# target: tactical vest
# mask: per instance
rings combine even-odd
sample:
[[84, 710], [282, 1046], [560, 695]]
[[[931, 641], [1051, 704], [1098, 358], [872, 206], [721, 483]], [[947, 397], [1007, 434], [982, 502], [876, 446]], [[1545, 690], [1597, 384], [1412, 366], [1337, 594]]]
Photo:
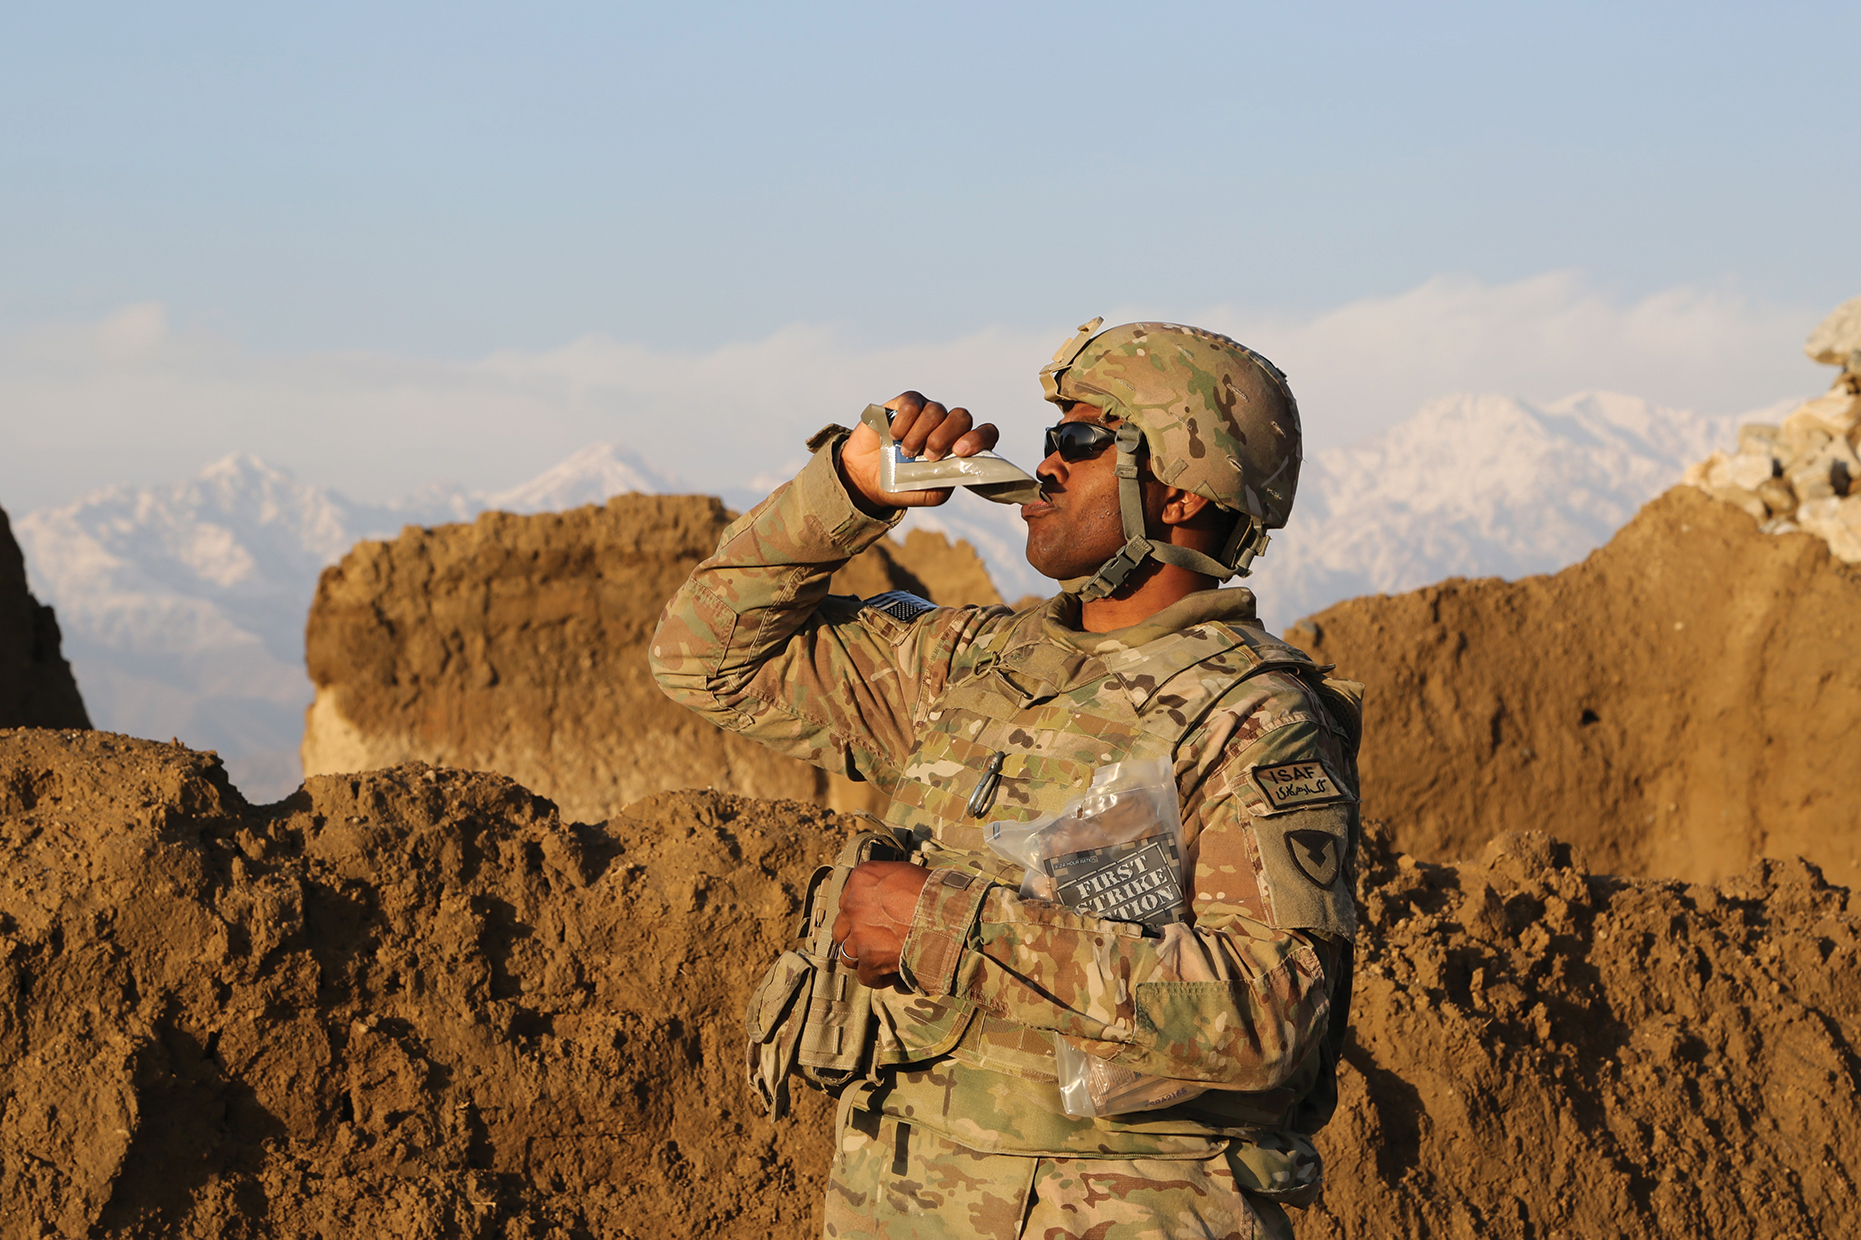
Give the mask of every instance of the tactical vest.
[[[1044, 631], [1049, 609], [1036, 608], [978, 641], [974, 667], [933, 702], [884, 816], [890, 825], [912, 833], [930, 865], [968, 869], [1011, 887], [1021, 883], [1022, 870], [989, 850], [983, 832], [989, 821], [1023, 821], [1055, 812], [1089, 784], [1094, 770], [1112, 761], [1172, 756], [1184, 737], [1225, 701], [1249, 694], [1260, 676], [1280, 671], [1319, 687], [1324, 673], [1307, 655], [1250, 626], [1208, 620], [1136, 647], [1093, 654], [1056, 641]], [[1268, 1156], [1284, 1133], [1315, 1130], [1329, 1114], [1337, 1047], [1332, 1037], [1310, 1055], [1285, 1087], [1259, 1094], [1217, 1091], [1172, 1109], [1097, 1120], [1067, 1118], [1060, 1107], [1052, 1037], [952, 1001], [878, 990], [873, 1005], [870, 1105], [937, 1126], [930, 1108], [949, 1113], [995, 1106], [1008, 1090], [1040, 1120], [1020, 1135], [1000, 1135], [999, 1152], [1143, 1157], [1200, 1156], [1238, 1136], [1253, 1139]], [[1267, 1156], [1252, 1190], [1293, 1197], [1286, 1160]], [[868, 607], [861, 620], [889, 636], [903, 636], [902, 622]], [[989, 1148], [987, 1131], [947, 1134], [972, 1148]], [[1355, 723], [1325, 718], [1318, 722], [1342, 734]], [[934, 1060], [942, 1064], [932, 1081], [921, 1069]], [[1335, 681], [1324, 695], [1340, 701]]]

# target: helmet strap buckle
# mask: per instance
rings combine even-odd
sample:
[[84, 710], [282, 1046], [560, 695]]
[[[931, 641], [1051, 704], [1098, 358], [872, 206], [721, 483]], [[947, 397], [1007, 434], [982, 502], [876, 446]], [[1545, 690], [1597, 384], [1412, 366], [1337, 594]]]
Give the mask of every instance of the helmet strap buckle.
[[1078, 593], [1081, 600], [1090, 601], [1106, 597], [1116, 592], [1142, 563], [1151, 556], [1153, 548], [1149, 540], [1141, 537], [1130, 540], [1112, 557], [1105, 562], [1096, 573]]
[[1265, 524], [1259, 518], [1244, 513], [1239, 515], [1232, 533], [1220, 556], [1220, 561], [1238, 576], [1248, 575], [1252, 561], [1265, 550], [1270, 540]]

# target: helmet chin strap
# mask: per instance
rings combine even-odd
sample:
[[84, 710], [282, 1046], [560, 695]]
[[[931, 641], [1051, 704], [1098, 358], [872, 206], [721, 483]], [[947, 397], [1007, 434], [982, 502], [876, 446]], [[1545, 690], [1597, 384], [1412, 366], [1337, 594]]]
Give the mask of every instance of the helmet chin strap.
[[1077, 593], [1082, 600], [1089, 601], [1106, 597], [1118, 590], [1146, 559], [1154, 558], [1222, 581], [1247, 573], [1249, 564], [1265, 547], [1269, 540], [1263, 523], [1253, 516], [1243, 514], [1219, 559], [1191, 549], [1147, 537], [1139, 473], [1139, 455], [1144, 442], [1141, 429], [1126, 422], [1116, 430], [1116, 469], [1125, 545], [1099, 568]]

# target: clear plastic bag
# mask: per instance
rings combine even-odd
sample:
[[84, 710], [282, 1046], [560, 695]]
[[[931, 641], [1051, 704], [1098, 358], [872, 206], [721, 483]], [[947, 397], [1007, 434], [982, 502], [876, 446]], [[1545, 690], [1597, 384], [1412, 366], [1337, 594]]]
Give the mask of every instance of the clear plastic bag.
[[1009, 504], [1031, 503], [1040, 497], [1040, 482], [994, 452], [985, 451], [966, 457], [949, 456], [935, 462], [907, 455], [891, 436], [888, 411], [877, 405], [868, 405], [861, 420], [880, 435], [882, 442], [880, 485], [888, 493], [964, 486], [991, 501]]
[[[1057, 814], [1023, 823], [993, 822], [986, 831], [992, 849], [1025, 869], [1021, 895], [1046, 899], [1087, 915], [1160, 927], [1186, 920], [1182, 827], [1174, 771], [1166, 759], [1121, 762], [1098, 769], [1088, 790]], [[1207, 1086], [1140, 1074], [1087, 1053], [1056, 1033], [1056, 1063], [1064, 1109], [1070, 1116], [1092, 1118], [1170, 1106], [1205, 1093]]]

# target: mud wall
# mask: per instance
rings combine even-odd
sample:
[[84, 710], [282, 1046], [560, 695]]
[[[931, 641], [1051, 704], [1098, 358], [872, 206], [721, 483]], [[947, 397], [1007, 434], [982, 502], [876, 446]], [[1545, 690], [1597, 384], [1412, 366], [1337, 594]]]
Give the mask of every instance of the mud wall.
[[1846, 889], [1833, 888], [1807, 863], [1760, 861], [1718, 886], [1595, 877], [1556, 839], [1532, 831], [1495, 838], [1474, 862], [1438, 866], [1370, 844], [1358, 890], [1366, 908], [1339, 1112], [1321, 1137], [1330, 1182], [1323, 1202], [1298, 1223], [1302, 1239], [1369, 1237], [1832, 1237], [1850, 1234], [1861, 1203], [1856, 1191], [1861, 1075], [1861, 923]]
[[1496, 831], [1539, 829], [1574, 843], [1597, 871], [1711, 881], [1742, 872], [1755, 856], [1807, 857], [1844, 885], [1861, 879], [1861, 798], [1856, 795], [1854, 740], [1861, 724], [1861, 573], [1835, 560], [1818, 536], [1761, 533], [1749, 515], [1683, 486], [1653, 501], [1603, 549], [1560, 573], [1521, 580], [1453, 580], [1406, 594], [1347, 600], [1291, 631], [1288, 637], [1367, 686], [1362, 771], [1367, 813], [1386, 820], [1402, 850], [1436, 860], [1471, 855]]
[[0, 726], [26, 726], [89, 728], [89, 720], [70, 666], [61, 654], [59, 630], [52, 607], [39, 604], [28, 589], [24, 560], [4, 510], [0, 510]]
[[699, 793], [666, 794], [599, 828], [565, 826], [551, 805], [501, 776], [409, 767], [358, 777], [314, 777], [296, 797], [258, 812], [247, 808], [210, 755], [104, 733], [0, 732], [0, 863], [15, 880], [0, 887], [0, 1238], [46, 1234], [162, 1237], [667, 1235], [801, 1235], [810, 1231], [826, 1154], [828, 1109], [809, 1095], [800, 1122], [778, 1131], [749, 1113], [737, 1032], [750, 981], [773, 956], [805, 876], [840, 825], [818, 806]]
[[[0, 731], [0, 867], [0, 1237], [319, 1237], [812, 1236], [829, 1148], [830, 1107], [801, 1090], [799, 1117], [778, 1129], [752, 1113], [741, 1075], [740, 1022], [749, 987], [775, 950], [811, 868], [850, 824], [819, 807], [704, 791], [658, 794], [601, 826], [566, 825], [551, 805], [501, 776], [411, 766], [317, 779], [277, 806], [247, 807], [210, 755], [97, 732]], [[1361, 968], [1338, 1117], [1322, 1138], [1331, 1182], [1323, 1204], [1296, 1217], [1301, 1236], [1845, 1236], [1855, 1214], [1856, 1149], [1861, 1149], [1861, 944], [1848, 897], [1801, 864], [1761, 864], [1719, 887], [1594, 877], [1546, 836], [1501, 838], [1477, 863], [1438, 865], [1391, 854], [1374, 834], [1366, 853]]]
[[[488, 512], [470, 524], [408, 529], [391, 542], [362, 542], [321, 578], [307, 625], [307, 663], [318, 694], [307, 714], [303, 754], [307, 773], [371, 770], [410, 760], [507, 774], [557, 801], [568, 818], [598, 822], [651, 792], [687, 787], [866, 806], [867, 790], [719, 730], [669, 701], [650, 678], [644, 651], [663, 604], [699, 560], [710, 554], [730, 517], [720, 501], [708, 497], [620, 495], [603, 506], [532, 516]], [[863, 596], [904, 587], [944, 602], [999, 602], [978, 559], [967, 547], [918, 530], [902, 545], [887, 539], [840, 571], [834, 588]]]

